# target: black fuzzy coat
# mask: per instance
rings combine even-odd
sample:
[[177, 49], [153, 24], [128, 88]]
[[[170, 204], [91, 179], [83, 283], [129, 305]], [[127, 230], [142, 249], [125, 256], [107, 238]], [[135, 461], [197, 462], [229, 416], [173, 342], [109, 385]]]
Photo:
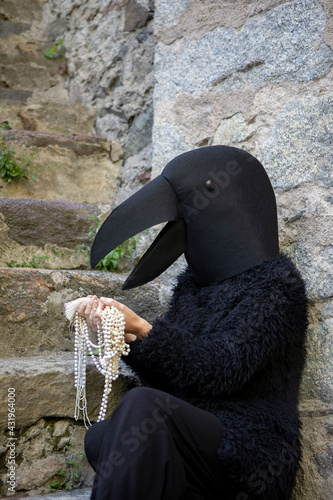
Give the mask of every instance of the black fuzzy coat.
[[298, 407], [299, 384], [304, 361], [304, 340], [307, 323], [307, 309], [304, 283], [292, 261], [287, 257], [281, 254], [275, 258], [218, 284], [197, 285], [188, 270], [180, 275], [168, 311], [163, 318], [156, 319], [148, 336], [142, 341], [137, 340], [131, 344], [131, 353], [125, 360], [140, 376], [145, 384], [166, 391], [216, 415], [225, 427], [224, 438], [219, 448], [219, 458], [231, 477], [240, 484], [240, 499], [284, 500], [289, 498], [300, 457]]

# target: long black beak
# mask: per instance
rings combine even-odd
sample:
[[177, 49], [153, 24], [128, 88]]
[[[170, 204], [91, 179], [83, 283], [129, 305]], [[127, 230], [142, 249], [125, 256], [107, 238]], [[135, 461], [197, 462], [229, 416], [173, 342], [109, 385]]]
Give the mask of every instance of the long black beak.
[[123, 289], [133, 288], [152, 280], [160, 274], [185, 251], [185, 225], [182, 219], [177, 198], [170, 184], [163, 176], [159, 176], [145, 186], [116, 208], [105, 221], [99, 230], [92, 245], [90, 260], [92, 269], [110, 252], [125, 240], [146, 229], [163, 222], [170, 222], [162, 230], [148, 250], [141, 259], [123, 285]]
[[186, 248], [186, 228], [184, 218], [176, 222], [169, 222], [164, 227], [147, 251], [142, 257], [126, 280], [122, 287], [123, 290], [133, 288], [146, 283], [154, 279], [167, 269], [173, 262], [185, 252]]

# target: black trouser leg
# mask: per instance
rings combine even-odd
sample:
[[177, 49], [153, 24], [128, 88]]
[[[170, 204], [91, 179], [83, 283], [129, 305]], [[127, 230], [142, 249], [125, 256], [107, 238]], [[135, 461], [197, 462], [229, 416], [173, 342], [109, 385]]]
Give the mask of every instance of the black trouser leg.
[[96, 473], [91, 500], [174, 500], [192, 498], [209, 500], [214, 499], [228, 499], [235, 498], [236, 490], [232, 482], [227, 478], [217, 457], [217, 450], [223, 438], [223, 427], [216, 417], [166, 393], [150, 388], [140, 387], [131, 390], [124, 397], [114, 411], [110, 419], [94, 425], [87, 432], [85, 441], [86, 455]]

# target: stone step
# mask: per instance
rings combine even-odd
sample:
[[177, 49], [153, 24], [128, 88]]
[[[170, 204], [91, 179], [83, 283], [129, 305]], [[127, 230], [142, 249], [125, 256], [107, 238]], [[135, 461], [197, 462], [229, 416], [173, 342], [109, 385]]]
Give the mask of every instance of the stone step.
[[2, 87], [10, 88], [17, 91], [29, 91], [33, 92], [37, 89], [41, 93], [53, 86], [55, 86], [63, 82], [64, 76], [64, 62], [59, 59], [61, 58], [53, 59], [46, 58], [42, 51], [48, 50], [52, 44], [49, 42], [34, 39], [29, 36], [29, 31], [19, 35], [13, 34], [7, 37], [0, 38], [0, 81]]
[[[8, 388], [15, 389], [15, 429], [23, 429], [32, 425], [42, 418], [74, 418], [76, 391], [74, 384], [74, 356], [73, 351], [59, 354], [48, 353], [43, 356], [36, 356], [20, 358], [1, 359], [0, 366], [0, 396], [2, 402], [7, 402]], [[104, 388], [104, 378], [96, 368], [91, 357], [87, 357], [87, 380], [86, 384], [88, 416], [91, 422], [97, 421]], [[109, 415], [124, 393], [132, 386], [138, 383], [138, 379], [134, 374], [124, 363], [119, 362], [119, 377], [113, 384], [108, 410]], [[0, 433], [4, 432], [7, 427], [7, 419], [8, 407], [4, 403], [0, 410]]]
[[74, 134], [81, 135], [95, 136], [95, 128], [96, 112], [93, 107], [81, 103], [69, 104], [65, 104], [53, 102], [46, 102], [42, 104], [33, 104], [20, 107], [17, 114], [19, 119], [20, 128], [28, 130], [33, 130], [43, 132], [50, 132], [68, 135]]
[[2, 0], [0, 4], [0, 18], [15, 23], [25, 23], [40, 22], [42, 19], [42, 10], [43, 0], [29, 0], [29, 2], [22, 2], [15, 0]]
[[28, 91], [33, 92], [37, 88], [42, 92], [58, 84], [60, 79], [57, 73], [57, 66], [53, 66], [51, 61], [49, 65], [33, 63], [29, 59], [26, 63], [18, 62], [12, 64], [5, 60], [7, 59], [2, 52], [0, 55], [2, 62], [0, 66], [0, 78], [2, 82], [2, 86], [18, 91]]
[[12, 89], [4, 87], [0, 87], [0, 100], [2, 108], [1, 109], [1, 122], [5, 121], [4, 117], [6, 110], [10, 105], [14, 106], [18, 106], [23, 104], [27, 102], [28, 98], [32, 96], [32, 92], [26, 91], [16, 91]]
[[[64, 491], [57, 493], [53, 493], [41, 496], [37, 496], [33, 497], [29, 496], [29, 500], [89, 500], [91, 495], [91, 488], [81, 488], [75, 490], [66, 492]], [[16, 497], [17, 500], [22, 499], [27, 497]]]
[[[0, 37], [0, 58], [4, 71], [11, 69], [18, 65], [22, 68], [27, 72], [27, 76], [25, 73], [21, 75], [17, 82], [13, 83], [18, 87], [23, 87], [30, 86], [30, 70], [29, 65], [33, 68], [37, 68], [41, 67], [51, 75], [55, 75], [58, 74], [58, 59], [48, 59], [42, 52], [50, 47], [50, 42], [39, 40], [29, 39], [27, 34], [19, 36], [15, 35], [7, 38]], [[6, 82], [2, 79], [3, 84]]]
[[[38, 1], [30, 2], [32, 10], [37, 11], [31, 17], [31, 24], [23, 23], [17, 17], [18, 13], [13, 2], [7, 1], [1, 3], [0, 10], [0, 60], [0, 99], [1, 121], [13, 122], [18, 117], [16, 128], [22, 128], [32, 130], [44, 130], [61, 133], [79, 132], [85, 134], [94, 134], [94, 126], [95, 116], [92, 108], [81, 104], [76, 106], [79, 110], [73, 113], [69, 105], [68, 93], [65, 87], [67, 66], [65, 58], [61, 56], [54, 59], [46, 58], [43, 52], [48, 49], [63, 35], [67, 23], [56, 21], [44, 26], [41, 20], [43, 7]], [[22, 104], [36, 105], [37, 109], [23, 109]], [[87, 119], [89, 124], [84, 124]], [[49, 119], [53, 114], [53, 120]]]
[[97, 229], [99, 211], [94, 205], [64, 201], [37, 200], [0, 198], [0, 266], [23, 267], [40, 267], [52, 269], [64, 268], [71, 269], [89, 269], [88, 251], [92, 237]]
[[12, 35], [19, 35], [22, 33], [27, 31], [31, 29], [31, 24], [23, 23], [14, 23], [9, 21], [1, 20], [0, 18], [0, 38], [5, 38]]
[[68, 136], [75, 134], [95, 136], [95, 125], [96, 113], [93, 107], [80, 103], [71, 104], [66, 104], [54, 102], [45, 102], [42, 104], [33, 104], [27, 105], [27, 101], [32, 94], [31, 92], [15, 91], [11, 89], [0, 89], [0, 122], [10, 124], [12, 129], [20, 129], [34, 131], [62, 134]]
[[[94, 473], [84, 455], [84, 438], [86, 430], [81, 412], [78, 421], [74, 419], [76, 392], [74, 385], [73, 353], [51, 354], [25, 358], [0, 359], [0, 396], [3, 403], [0, 409], [0, 458], [2, 465], [0, 476], [0, 495], [8, 496], [7, 470], [11, 449], [9, 445], [15, 445], [15, 476], [16, 496], [29, 492], [29, 496], [36, 496], [42, 493], [49, 493], [53, 489], [77, 488], [83, 485], [91, 486]], [[98, 371], [89, 357], [87, 361], [86, 378], [87, 409], [91, 424], [97, 421], [104, 388], [104, 378]], [[118, 379], [114, 381], [109, 399], [106, 419], [110, 416], [115, 407], [126, 392], [138, 383], [137, 377], [120, 361]], [[9, 390], [15, 401], [15, 431], [7, 430], [9, 409], [7, 405]], [[14, 431], [14, 436], [9, 433]]]
[[122, 291], [121, 287], [125, 280], [125, 275], [98, 271], [47, 270], [0, 268], [0, 350], [2, 358], [10, 358], [43, 355], [72, 351], [74, 338], [64, 314], [64, 303], [73, 299], [91, 294], [113, 298], [125, 304], [149, 321], [162, 314], [165, 310], [165, 306], [162, 302], [163, 287], [157, 283], [150, 283], [140, 287], [140, 294], [135, 290]]
[[67, 92], [64, 88], [64, 76], [58, 75], [63, 63], [49, 60], [43, 56], [42, 51], [49, 46], [50, 42], [39, 42], [28, 40], [15, 40], [9, 39], [4, 41], [0, 39], [0, 122], [8, 122], [12, 128], [53, 132], [66, 134], [75, 133], [90, 135], [95, 135], [95, 111], [93, 107], [82, 103], [69, 104]]
[[91, 203], [105, 204], [108, 210], [113, 205], [119, 182], [119, 173], [121, 162], [121, 156], [118, 152], [116, 156], [112, 154], [110, 142], [98, 137], [74, 134], [70, 137], [60, 134], [23, 130], [8, 130], [6, 134], [6, 140], [9, 148], [15, 149], [15, 157], [20, 164], [20, 159], [25, 158], [29, 155], [33, 155], [31, 172], [35, 175], [34, 179], [14, 181], [10, 183], [0, 180], [0, 196], [9, 198], [63, 200]]

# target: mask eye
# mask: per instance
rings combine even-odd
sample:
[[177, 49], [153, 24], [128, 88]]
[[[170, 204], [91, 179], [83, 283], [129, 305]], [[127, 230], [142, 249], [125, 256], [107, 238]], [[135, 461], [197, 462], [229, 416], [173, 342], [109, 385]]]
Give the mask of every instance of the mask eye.
[[213, 191], [214, 189], [214, 185], [212, 181], [211, 180], [207, 180], [205, 184], [205, 189], [207, 189], [209, 191]]

